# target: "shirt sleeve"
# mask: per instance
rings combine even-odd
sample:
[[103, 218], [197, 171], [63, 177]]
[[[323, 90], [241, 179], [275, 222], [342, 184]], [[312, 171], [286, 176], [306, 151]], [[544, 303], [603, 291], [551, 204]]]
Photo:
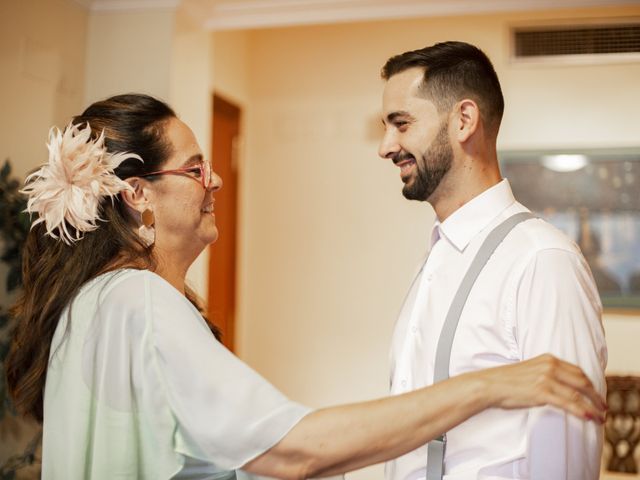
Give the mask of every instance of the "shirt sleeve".
[[170, 406], [178, 425], [174, 436], [176, 452], [214, 463], [223, 469], [237, 469], [275, 445], [310, 410], [289, 400], [269, 383], [231, 353], [213, 337], [203, 318], [190, 303], [163, 280], [149, 276], [147, 287], [148, 312], [153, 322], [152, 342], [154, 346], [158, 372], [162, 378]]
[[[538, 252], [526, 268], [517, 292], [517, 338], [522, 359], [528, 359], [544, 353], [550, 353], [564, 360], [580, 366], [593, 383], [597, 391], [604, 395], [606, 388], [604, 373], [607, 355], [604, 333], [601, 321], [601, 305], [596, 287], [584, 258], [576, 252], [559, 249], [549, 249]], [[543, 407], [530, 410], [527, 426], [527, 455], [530, 480], [568, 480], [572, 479], [595, 480], [599, 477], [603, 430], [598, 424], [577, 418], [552, 407]]]

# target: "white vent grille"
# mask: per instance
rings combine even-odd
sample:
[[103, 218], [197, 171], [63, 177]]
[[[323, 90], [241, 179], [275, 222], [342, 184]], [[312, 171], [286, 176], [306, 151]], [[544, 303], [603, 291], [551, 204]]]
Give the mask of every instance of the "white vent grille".
[[528, 58], [578, 55], [640, 54], [640, 22], [632, 24], [599, 25], [523, 28], [514, 30], [514, 52], [516, 58], [524, 59]]

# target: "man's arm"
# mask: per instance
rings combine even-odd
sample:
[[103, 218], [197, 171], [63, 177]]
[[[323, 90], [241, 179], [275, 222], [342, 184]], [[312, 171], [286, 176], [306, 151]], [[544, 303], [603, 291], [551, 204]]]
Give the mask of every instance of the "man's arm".
[[[549, 249], [537, 253], [525, 270], [518, 289], [516, 317], [517, 327], [517, 340], [523, 360], [548, 352], [581, 367], [593, 383], [597, 391], [603, 395], [606, 391], [604, 373], [607, 354], [601, 318], [601, 305], [596, 287], [584, 258], [577, 253], [559, 249]], [[596, 480], [599, 476], [603, 431], [600, 425], [571, 417], [552, 407], [543, 407], [531, 410], [528, 422], [527, 437], [527, 454], [530, 480]]]

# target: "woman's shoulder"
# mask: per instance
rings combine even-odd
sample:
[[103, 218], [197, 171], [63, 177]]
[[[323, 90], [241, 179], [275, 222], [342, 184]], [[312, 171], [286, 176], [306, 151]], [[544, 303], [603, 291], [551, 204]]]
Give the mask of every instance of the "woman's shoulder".
[[82, 310], [99, 311], [103, 314], [110, 312], [121, 314], [132, 313], [136, 312], [145, 316], [151, 303], [156, 302], [164, 303], [168, 302], [180, 304], [186, 299], [171, 285], [160, 276], [148, 270], [127, 268], [123, 268], [104, 273], [90, 280], [81, 288], [73, 302], [72, 310]]
[[93, 289], [98, 293], [95, 302], [101, 309], [107, 309], [129, 310], [134, 309], [144, 313], [146, 317], [150, 317], [156, 321], [168, 316], [178, 315], [182, 317], [189, 316], [201, 317], [200, 313], [190, 301], [170, 283], [161, 276], [149, 270], [128, 268], [117, 270], [101, 275]]
[[98, 293], [101, 301], [103, 301], [113, 296], [123, 295], [130, 297], [144, 295], [146, 291], [150, 289], [162, 291], [166, 295], [172, 296], [180, 294], [175, 288], [160, 276], [151, 271], [143, 269], [123, 268], [101, 274], [86, 283], [82, 288], [80, 293], [85, 294]]
[[177, 319], [181, 320], [178, 324], [200, 323], [202, 317], [192, 304], [177, 290], [160, 276], [148, 270], [126, 269], [119, 269], [102, 274], [85, 284], [74, 301], [70, 311], [75, 321], [75, 325], [86, 325], [77, 332], [85, 331], [97, 335], [105, 335], [105, 332], [110, 332], [107, 337], [118, 337], [114, 332], [127, 332], [130, 338], [145, 338], [145, 332], [154, 332], [154, 337], [166, 331], [171, 336]]

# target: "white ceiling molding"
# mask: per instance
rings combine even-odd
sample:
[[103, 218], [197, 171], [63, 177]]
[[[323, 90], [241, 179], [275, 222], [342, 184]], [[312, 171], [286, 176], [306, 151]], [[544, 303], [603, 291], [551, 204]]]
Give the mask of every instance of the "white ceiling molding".
[[360, 21], [442, 16], [514, 11], [528, 11], [548, 9], [577, 8], [622, 5], [639, 5], [639, 0], [446, 0], [184, 0], [183, 4], [207, 29], [217, 30], [247, 29], [316, 24], [338, 23]]
[[223, 30], [248, 29], [379, 20], [505, 12], [514, 11], [530, 11], [552, 9], [639, 5], [640, 0], [72, 0], [93, 12], [169, 9], [183, 8], [194, 20], [209, 30]]
[[91, 6], [92, 0], [73, 0], [73, 2], [89, 10]]
[[182, 0], [73, 0], [76, 2], [94, 12], [117, 11], [139, 11], [176, 9], [180, 4]]

